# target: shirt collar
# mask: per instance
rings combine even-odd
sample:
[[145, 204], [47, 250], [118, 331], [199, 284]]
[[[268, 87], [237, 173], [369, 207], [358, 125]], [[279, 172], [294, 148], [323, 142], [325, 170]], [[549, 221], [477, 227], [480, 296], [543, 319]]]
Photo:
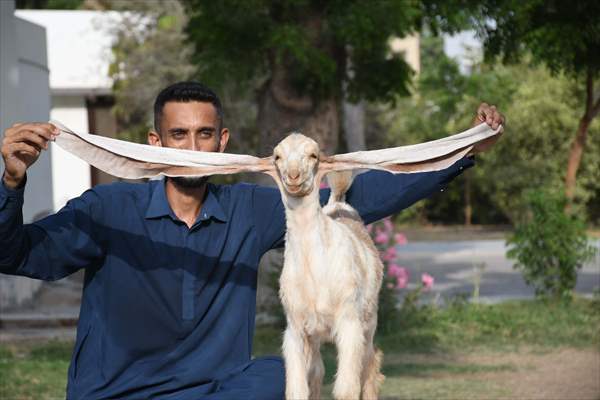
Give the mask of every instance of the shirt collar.
[[223, 222], [227, 221], [226, 213], [224, 211], [223, 206], [220, 200], [219, 195], [219, 191], [218, 187], [210, 183], [207, 183], [207, 194], [200, 213], [198, 220], [207, 220], [211, 218], [215, 218], [215, 219]]
[[[152, 192], [152, 196], [145, 215], [146, 218], [154, 218], [166, 216], [169, 216], [175, 220], [177, 219], [168, 202], [166, 194], [165, 185], [166, 180], [164, 179], [155, 182]], [[209, 220], [211, 218], [225, 222], [227, 221], [226, 215], [221, 204], [218, 194], [218, 188], [214, 185], [208, 182], [207, 187], [207, 192], [198, 220], [199, 221]]]

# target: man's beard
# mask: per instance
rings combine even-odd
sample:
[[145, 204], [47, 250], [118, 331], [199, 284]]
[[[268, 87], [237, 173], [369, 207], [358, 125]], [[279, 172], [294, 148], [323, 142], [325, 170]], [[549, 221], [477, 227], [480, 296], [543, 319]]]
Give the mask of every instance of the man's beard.
[[199, 188], [206, 184], [210, 176], [204, 176], [202, 177], [170, 177], [171, 180], [178, 186], [182, 188], [190, 189]]

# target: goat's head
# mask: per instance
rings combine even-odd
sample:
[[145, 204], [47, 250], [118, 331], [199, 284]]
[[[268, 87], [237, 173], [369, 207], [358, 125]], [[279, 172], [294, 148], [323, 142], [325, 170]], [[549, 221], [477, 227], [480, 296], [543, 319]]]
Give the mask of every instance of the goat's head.
[[273, 153], [273, 161], [276, 171], [276, 178], [281, 190], [290, 195], [296, 197], [300, 197], [308, 195], [319, 184], [321, 176], [318, 172], [319, 166], [320, 151], [317, 142], [299, 133], [293, 133], [289, 135], [276, 146]]

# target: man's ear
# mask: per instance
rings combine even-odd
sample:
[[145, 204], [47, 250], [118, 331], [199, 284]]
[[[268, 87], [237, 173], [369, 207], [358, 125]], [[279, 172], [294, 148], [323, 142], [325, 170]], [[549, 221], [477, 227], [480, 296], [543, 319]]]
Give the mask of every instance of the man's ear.
[[148, 131], [148, 139], [147, 137], [148, 144], [155, 146], [163, 146], [160, 134], [153, 130]]
[[229, 132], [227, 128], [223, 128], [221, 131], [220, 137], [219, 148], [219, 152], [224, 152], [226, 148], [229, 138]]

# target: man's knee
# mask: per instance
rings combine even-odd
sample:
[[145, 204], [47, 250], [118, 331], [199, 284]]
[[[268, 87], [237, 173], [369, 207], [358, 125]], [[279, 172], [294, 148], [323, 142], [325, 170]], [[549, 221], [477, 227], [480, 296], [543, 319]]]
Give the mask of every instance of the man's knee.
[[272, 356], [256, 358], [250, 362], [243, 370], [220, 381], [219, 389], [212, 398], [221, 399], [238, 398], [264, 400], [282, 400], [285, 396], [285, 372], [284, 363], [281, 357]]
[[285, 398], [285, 368], [283, 359], [280, 357], [270, 356], [268, 357], [260, 357], [253, 360], [249, 370], [253, 368], [253, 374], [256, 373], [257, 380], [256, 381], [257, 398], [261, 399], [278, 400]]

